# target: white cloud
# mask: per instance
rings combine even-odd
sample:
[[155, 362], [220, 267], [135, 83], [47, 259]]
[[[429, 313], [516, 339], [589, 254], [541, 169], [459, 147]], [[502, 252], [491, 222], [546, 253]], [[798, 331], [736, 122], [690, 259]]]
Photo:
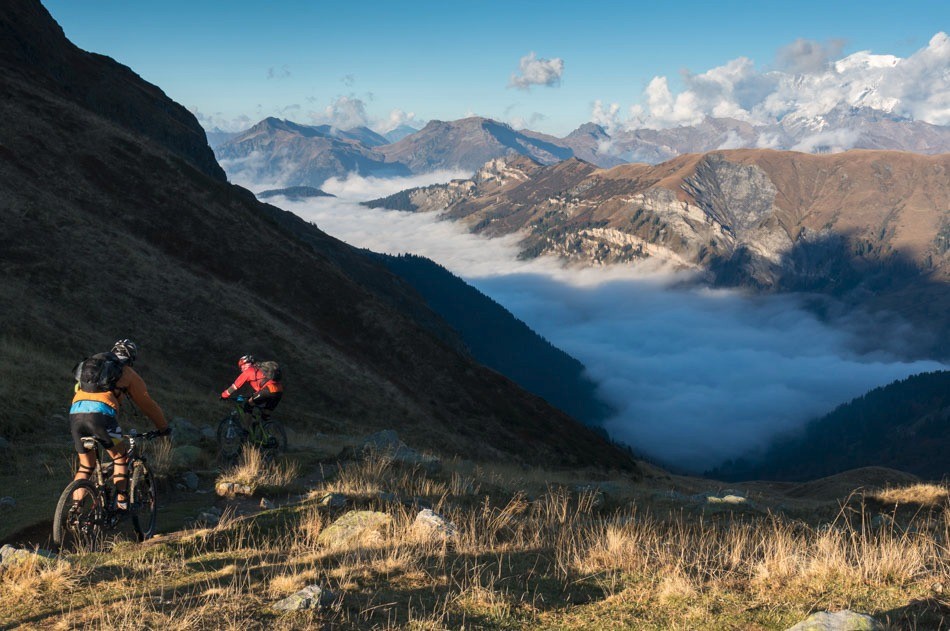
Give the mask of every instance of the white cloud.
[[516, 73], [512, 74], [508, 86], [526, 90], [535, 85], [552, 87], [559, 86], [564, 69], [564, 61], [560, 58], [547, 59], [543, 58], [537, 58], [533, 51], [520, 59], [519, 66], [520, 75]]
[[610, 266], [606, 268], [566, 268], [553, 259], [517, 260], [519, 236], [488, 239], [467, 233], [461, 224], [441, 220], [439, 214], [376, 210], [354, 205], [353, 200], [383, 196], [411, 183], [430, 183], [430, 177], [420, 181], [349, 178], [327, 186], [343, 198], [278, 203], [352, 245], [390, 253], [414, 252], [434, 259], [494, 298], [546, 338], [584, 362], [603, 396], [618, 410], [606, 427], [613, 436], [655, 458], [696, 472], [765, 445], [772, 438], [872, 388], [915, 373], [942, 368], [935, 362], [901, 362], [884, 351], [866, 355], [854, 350], [863, 339], [892, 340], [899, 349], [906, 330], [856, 319], [829, 324], [816, 318], [793, 296], [746, 297], [734, 291], [682, 288], [683, 276], [642, 266]]
[[365, 102], [357, 97], [344, 95], [338, 97], [321, 111], [310, 112], [309, 117], [314, 124], [327, 124], [338, 129], [347, 130], [357, 127], [366, 126], [370, 120], [367, 114]]
[[803, 74], [823, 71], [827, 69], [832, 60], [837, 59], [841, 53], [845, 43], [843, 39], [835, 39], [823, 44], [817, 41], [800, 38], [789, 45], [779, 49], [776, 61], [779, 69], [795, 74]]
[[393, 109], [386, 118], [373, 122], [371, 126], [373, 130], [379, 133], [384, 134], [404, 125], [414, 126], [415, 116], [413, 112], [406, 112], [400, 109]]
[[246, 115], [242, 115], [235, 117], [227, 117], [223, 113], [219, 112], [208, 114], [202, 112], [196, 107], [189, 109], [204, 129], [209, 131], [218, 130], [233, 132], [246, 130], [256, 122]]
[[[686, 73], [682, 78], [683, 89], [674, 93], [666, 76], [655, 76], [645, 89], [640, 102], [630, 107], [626, 128], [663, 128], [695, 124], [708, 117], [727, 117], [762, 125], [812, 118], [826, 114], [837, 106], [869, 107], [940, 125], [950, 124], [950, 36], [940, 31], [926, 45], [905, 59], [863, 51], [835, 60], [844, 44], [836, 40], [824, 44], [807, 40], [798, 40], [778, 51], [776, 69], [759, 71], [751, 59], [741, 57], [699, 74]], [[595, 110], [592, 120], [599, 115]]]

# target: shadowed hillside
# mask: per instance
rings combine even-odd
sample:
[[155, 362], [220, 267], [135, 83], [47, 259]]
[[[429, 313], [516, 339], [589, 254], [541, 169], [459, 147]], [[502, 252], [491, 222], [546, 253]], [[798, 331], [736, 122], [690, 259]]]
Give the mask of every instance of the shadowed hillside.
[[288, 424], [323, 430], [395, 427], [422, 446], [479, 456], [629, 466], [628, 458], [590, 430], [459, 351], [463, 345], [408, 285], [366, 256], [284, 212], [258, 202], [250, 192], [226, 183], [194, 118], [124, 66], [74, 47], [38, 2], [5, 3], [0, 13], [0, 200], [4, 229], [0, 236], [0, 322], [5, 359], [3, 396], [9, 403], [1, 431], [8, 437], [65, 432], [59, 414], [68, 402], [73, 362], [127, 335], [140, 343], [142, 372], [167, 412], [205, 418], [221, 412], [214, 404], [216, 393], [234, 377], [234, 358], [248, 352], [279, 358], [286, 365], [288, 393], [281, 411]]
[[804, 481], [860, 467], [873, 466], [887, 467], [912, 473], [923, 478], [938, 480], [950, 474], [950, 385], [950, 370], [916, 375], [876, 389], [837, 408], [829, 414], [808, 424], [802, 433], [776, 440], [770, 448], [758, 458], [730, 462], [709, 473], [713, 477], [729, 480], [767, 479]]

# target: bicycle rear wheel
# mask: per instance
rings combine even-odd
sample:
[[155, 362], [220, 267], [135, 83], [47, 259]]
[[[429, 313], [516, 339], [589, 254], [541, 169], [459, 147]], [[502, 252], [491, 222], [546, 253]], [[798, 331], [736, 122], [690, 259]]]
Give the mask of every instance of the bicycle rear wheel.
[[[102, 539], [105, 514], [105, 498], [101, 490], [90, 480], [74, 480], [63, 490], [56, 507], [53, 523], [53, 544], [59, 550], [67, 549], [82, 550], [96, 550]], [[73, 497], [78, 490], [82, 490], [82, 498], [74, 502]]]
[[272, 458], [282, 455], [286, 452], [288, 442], [286, 432], [283, 426], [278, 421], [268, 421], [262, 424], [263, 435], [265, 442], [261, 447], [267, 455]]
[[232, 414], [222, 420], [219, 424], [217, 429], [218, 447], [218, 458], [219, 464], [226, 467], [235, 465], [240, 455], [242, 445], [245, 438], [245, 431], [236, 417]]
[[138, 460], [135, 464], [130, 486], [129, 499], [129, 510], [131, 515], [133, 527], [139, 541], [143, 541], [153, 536], [156, 530], [157, 516], [157, 490], [155, 481], [153, 476], [144, 462]]

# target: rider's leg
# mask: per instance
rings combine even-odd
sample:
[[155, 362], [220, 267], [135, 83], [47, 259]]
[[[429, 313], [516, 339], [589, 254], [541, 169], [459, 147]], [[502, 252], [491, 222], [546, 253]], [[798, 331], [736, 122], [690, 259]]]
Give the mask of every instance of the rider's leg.
[[[73, 480], [89, 479], [94, 471], [96, 463], [95, 450], [86, 452], [78, 453], [79, 465]], [[85, 489], [77, 489], [73, 495], [73, 501], [81, 501], [86, 492]]]
[[116, 491], [116, 500], [117, 508], [124, 510], [128, 508], [128, 459], [124, 447], [124, 442], [109, 450], [108, 451], [113, 461], [113, 480]]

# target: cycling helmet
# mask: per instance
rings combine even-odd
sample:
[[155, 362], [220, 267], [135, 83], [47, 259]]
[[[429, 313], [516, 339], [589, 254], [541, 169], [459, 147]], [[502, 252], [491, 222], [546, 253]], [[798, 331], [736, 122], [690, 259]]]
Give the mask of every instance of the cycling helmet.
[[111, 352], [121, 359], [125, 360], [129, 364], [133, 363], [137, 354], [137, 345], [129, 339], [122, 339], [115, 342]]
[[255, 363], [256, 360], [254, 356], [249, 354], [245, 354], [238, 361], [238, 367], [243, 370], [247, 366]]

